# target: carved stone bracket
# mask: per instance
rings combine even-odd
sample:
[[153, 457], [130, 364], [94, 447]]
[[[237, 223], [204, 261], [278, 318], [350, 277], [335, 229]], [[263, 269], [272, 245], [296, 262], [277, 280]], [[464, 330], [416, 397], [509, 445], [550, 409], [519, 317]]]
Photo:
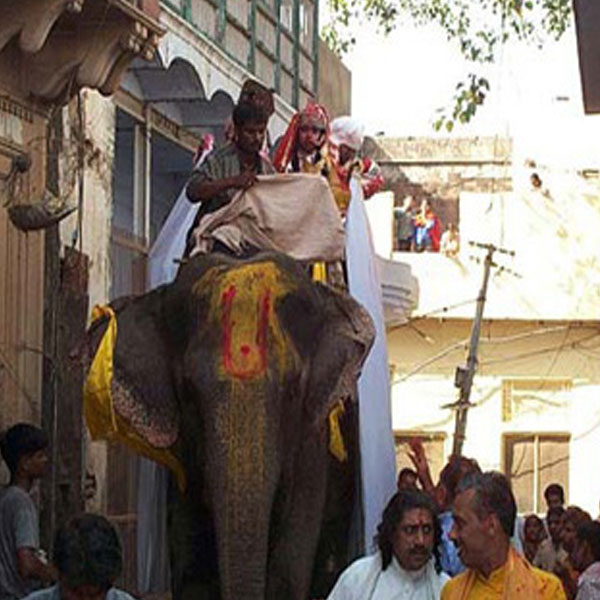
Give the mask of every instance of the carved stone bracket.
[[103, 94], [112, 94], [118, 86], [121, 76], [133, 58], [140, 56], [151, 61], [156, 50], [159, 38], [165, 31], [154, 18], [158, 15], [158, 0], [37, 0], [0, 0], [0, 52], [10, 52], [10, 56], [16, 58], [15, 68], [20, 72], [19, 82], [23, 96], [32, 96], [46, 103], [64, 103], [82, 87], [99, 89]]

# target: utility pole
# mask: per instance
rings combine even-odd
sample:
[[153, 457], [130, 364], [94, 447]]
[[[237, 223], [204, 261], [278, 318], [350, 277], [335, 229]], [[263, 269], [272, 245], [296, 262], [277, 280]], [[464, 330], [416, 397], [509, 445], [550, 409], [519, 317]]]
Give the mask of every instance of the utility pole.
[[[483, 244], [469, 241], [470, 245], [487, 251], [484, 262], [483, 282], [477, 300], [476, 312], [472, 327], [466, 367], [457, 367], [455, 378], [455, 386], [461, 390], [458, 402], [452, 405], [456, 410], [455, 430], [453, 444], [453, 454], [461, 455], [466, 431], [468, 409], [472, 406], [470, 402], [470, 397], [473, 380], [478, 361], [477, 356], [481, 327], [491, 268], [498, 266], [493, 261], [493, 256], [495, 252], [503, 253], [514, 256], [514, 251], [510, 251], [491, 244]], [[504, 271], [508, 269], [500, 268]]]

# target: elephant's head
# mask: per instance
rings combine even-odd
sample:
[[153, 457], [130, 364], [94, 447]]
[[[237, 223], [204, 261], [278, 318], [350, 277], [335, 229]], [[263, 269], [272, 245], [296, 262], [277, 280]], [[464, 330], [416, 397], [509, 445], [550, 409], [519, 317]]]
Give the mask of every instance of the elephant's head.
[[[336, 403], [354, 394], [356, 380], [375, 333], [368, 314], [348, 296], [311, 282], [299, 265], [283, 255], [265, 254], [243, 263], [218, 255], [194, 258], [181, 269], [174, 283], [138, 297], [113, 302], [117, 328], [112, 386], [116, 424], [124, 441], [136, 440], [134, 447], [173, 468], [183, 465], [189, 492], [212, 513], [216, 530], [222, 598], [238, 598], [235, 581], [255, 582], [255, 590], [245, 588], [243, 598], [264, 598], [265, 582], [254, 574], [266, 571], [272, 506], [276, 496], [281, 500], [282, 480], [292, 481], [300, 447], [311, 436], [326, 448], [328, 415]], [[93, 324], [89, 336], [94, 348], [108, 327], [107, 317]]]

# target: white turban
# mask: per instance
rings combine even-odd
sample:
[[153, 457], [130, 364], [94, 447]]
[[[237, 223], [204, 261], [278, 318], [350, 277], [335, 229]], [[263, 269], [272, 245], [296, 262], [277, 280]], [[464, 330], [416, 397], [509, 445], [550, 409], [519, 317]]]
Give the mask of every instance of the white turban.
[[338, 147], [343, 144], [357, 151], [361, 148], [363, 142], [364, 132], [364, 127], [361, 123], [349, 116], [343, 116], [335, 119], [331, 122], [330, 129], [330, 139], [332, 143]]

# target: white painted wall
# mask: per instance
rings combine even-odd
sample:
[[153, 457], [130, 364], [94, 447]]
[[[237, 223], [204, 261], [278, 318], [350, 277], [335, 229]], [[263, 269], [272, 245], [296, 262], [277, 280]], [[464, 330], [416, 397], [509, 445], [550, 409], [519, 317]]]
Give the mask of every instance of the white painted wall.
[[[507, 433], [528, 432], [571, 433], [568, 502], [580, 506], [596, 517], [600, 498], [600, 480], [596, 475], [600, 470], [600, 385], [578, 385], [569, 395], [569, 404], [566, 410], [549, 411], [518, 418], [509, 423], [503, 423], [501, 419], [501, 377], [484, 377], [478, 378], [476, 387], [479, 397], [490, 396], [481, 405], [469, 411], [464, 455], [476, 458], [483, 470], [502, 470], [502, 434]], [[454, 428], [454, 416], [450, 410], [440, 408], [456, 399], [456, 391], [453, 387], [453, 379], [438, 376], [430, 377], [423, 375], [408, 382], [392, 386], [393, 425], [394, 431], [425, 431], [446, 433], [445, 448], [446, 458], [451, 454]]]
[[[476, 458], [483, 469], [502, 469], [502, 436], [506, 433], [567, 433], [571, 435], [569, 470], [569, 503], [577, 504], [597, 517], [600, 498], [600, 451], [600, 362], [595, 355], [600, 344], [600, 328], [592, 323], [566, 329], [568, 323], [508, 322], [484, 322], [479, 356], [481, 366], [475, 378], [471, 399], [477, 406], [469, 411], [464, 454]], [[395, 431], [445, 432], [445, 458], [451, 454], [454, 428], [454, 412], [441, 407], [455, 402], [459, 392], [454, 386], [454, 369], [465, 361], [467, 339], [469, 335], [470, 321], [453, 319], [423, 319], [413, 323], [388, 332], [388, 349], [395, 373], [392, 385], [392, 422]], [[528, 404], [528, 414], [516, 415], [508, 422], [502, 421], [502, 380], [518, 378], [558, 378], [571, 378], [573, 385], [572, 390], [555, 393], [551, 400], [556, 406]]]
[[498, 265], [516, 272], [519, 277], [494, 269], [490, 282], [485, 312], [487, 318], [550, 319], [600, 319], [600, 250], [595, 232], [600, 230], [600, 184], [586, 180], [574, 172], [554, 172], [541, 174], [548, 195], [529, 189], [527, 178], [515, 178], [516, 191], [504, 194], [462, 193], [460, 197], [460, 220], [461, 252], [455, 260], [435, 253], [394, 253], [394, 259], [410, 266], [419, 283], [419, 302], [414, 315], [426, 314], [444, 307], [452, 307], [445, 313], [449, 316], [470, 318], [474, 311], [463, 302], [476, 297], [481, 285], [483, 266], [471, 259], [485, 257], [485, 252], [468, 246], [469, 241], [491, 243], [515, 251], [515, 258], [498, 254], [494, 257]]

